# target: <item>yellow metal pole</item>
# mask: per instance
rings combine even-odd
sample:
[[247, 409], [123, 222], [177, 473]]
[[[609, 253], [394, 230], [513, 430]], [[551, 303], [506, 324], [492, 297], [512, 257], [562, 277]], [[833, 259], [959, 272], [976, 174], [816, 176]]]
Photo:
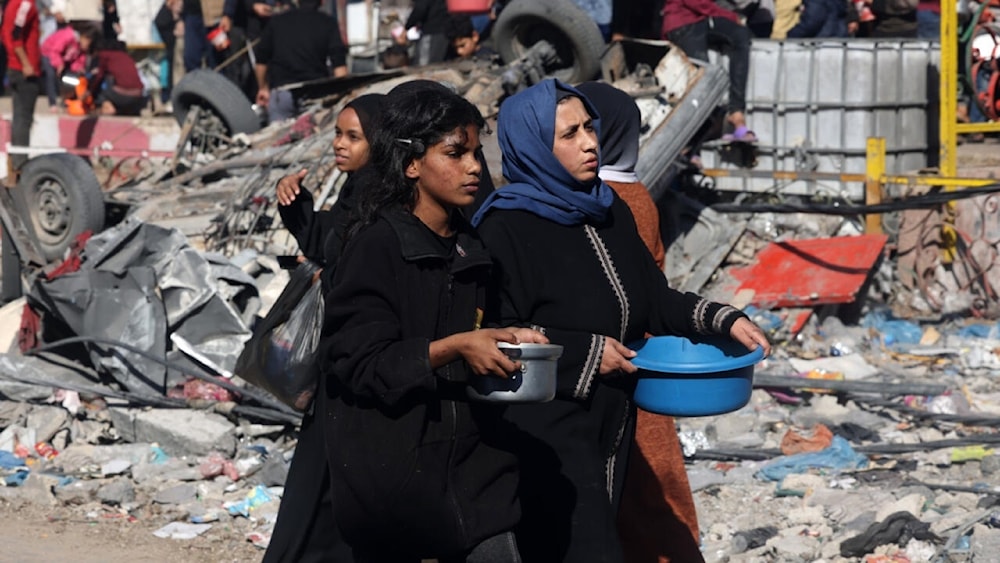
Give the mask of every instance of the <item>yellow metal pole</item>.
[[[886, 140], [882, 137], [868, 137], [866, 145], [866, 167], [865, 190], [865, 203], [869, 205], [881, 203], [882, 198], [882, 183], [885, 170]], [[882, 232], [880, 214], [868, 214], [865, 218], [865, 233], [870, 234], [878, 234]]]
[[957, 176], [957, 122], [958, 64], [958, 17], [954, 2], [941, 0], [940, 51], [939, 105], [940, 159], [940, 175], [948, 178]]

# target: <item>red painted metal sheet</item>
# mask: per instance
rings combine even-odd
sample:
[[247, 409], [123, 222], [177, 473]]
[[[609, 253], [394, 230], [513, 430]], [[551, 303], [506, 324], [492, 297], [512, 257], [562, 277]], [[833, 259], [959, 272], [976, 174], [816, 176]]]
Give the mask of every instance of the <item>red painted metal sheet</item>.
[[753, 292], [751, 303], [761, 308], [796, 307], [853, 302], [881, 254], [888, 237], [884, 235], [862, 235], [856, 236], [787, 241], [771, 243], [758, 254], [755, 263], [749, 266], [730, 270], [741, 291]]

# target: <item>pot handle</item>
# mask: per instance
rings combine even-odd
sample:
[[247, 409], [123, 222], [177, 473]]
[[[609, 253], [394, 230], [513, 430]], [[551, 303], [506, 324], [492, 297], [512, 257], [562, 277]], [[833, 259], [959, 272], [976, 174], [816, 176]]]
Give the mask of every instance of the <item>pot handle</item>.
[[520, 359], [523, 353], [523, 350], [516, 348], [501, 348], [501, 350], [509, 359], [516, 360]]

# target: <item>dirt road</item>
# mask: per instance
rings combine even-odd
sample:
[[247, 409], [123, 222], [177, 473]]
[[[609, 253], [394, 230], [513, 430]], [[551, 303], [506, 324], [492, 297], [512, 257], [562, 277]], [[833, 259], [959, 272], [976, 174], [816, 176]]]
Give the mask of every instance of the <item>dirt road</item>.
[[15, 563], [122, 563], [151, 562], [202, 563], [249, 562], [260, 561], [264, 552], [245, 539], [245, 531], [234, 529], [230, 524], [216, 524], [207, 533], [190, 540], [162, 539], [152, 534], [166, 523], [157, 517], [131, 520], [115, 511], [98, 508], [87, 515], [77, 507], [45, 507], [23, 501], [0, 499], [0, 519], [2, 523], [0, 561]]

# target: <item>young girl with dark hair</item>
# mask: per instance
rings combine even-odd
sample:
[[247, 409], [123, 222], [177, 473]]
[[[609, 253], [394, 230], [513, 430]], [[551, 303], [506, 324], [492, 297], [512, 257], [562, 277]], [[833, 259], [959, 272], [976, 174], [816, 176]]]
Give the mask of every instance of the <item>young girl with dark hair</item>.
[[500, 352], [498, 342], [548, 342], [542, 334], [530, 329], [492, 329], [480, 327], [490, 282], [490, 257], [458, 208], [473, 203], [483, 169], [477, 157], [484, 120], [475, 107], [456, 93], [407, 90], [390, 95], [371, 146], [371, 164], [364, 179], [358, 209], [359, 221], [351, 230], [326, 300], [325, 346], [322, 370], [325, 386], [318, 407], [324, 420], [334, 509], [340, 532], [353, 549], [356, 561], [417, 562], [423, 559], [471, 562], [520, 561], [512, 531], [520, 515], [517, 497], [517, 461], [497, 445], [502, 428], [499, 411], [494, 404], [469, 402], [466, 395], [467, 382], [473, 377], [506, 377], [520, 366]]
[[[323, 268], [323, 283], [328, 284], [336, 267], [358, 191], [357, 172], [369, 163], [370, 139], [373, 135], [386, 97], [380, 94], [365, 94], [347, 102], [337, 116], [333, 145], [337, 168], [348, 176], [334, 205], [328, 210], [314, 211], [314, 200], [310, 191], [302, 188], [302, 181], [307, 173], [306, 169], [281, 177], [276, 186], [278, 208], [283, 224], [296, 239], [302, 255]], [[303, 419], [273, 534], [263, 559], [264, 563], [292, 562], [297, 563], [317, 563], [321, 561], [342, 561], [350, 558], [350, 550], [338, 536], [331, 501], [328, 466], [324, 445], [324, 420], [309, 412]]]
[[370, 140], [383, 107], [385, 96], [380, 94], [367, 94], [357, 97], [345, 104], [337, 117], [333, 144], [336, 168], [349, 176], [330, 210], [314, 212], [314, 199], [310, 191], [302, 189], [302, 183], [307, 173], [306, 169], [281, 177], [276, 186], [276, 197], [279, 205], [278, 210], [284, 225], [296, 239], [303, 255], [322, 266], [334, 265], [339, 257], [348, 223], [357, 199], [357, 188], [356, 173], [369, 162]]

